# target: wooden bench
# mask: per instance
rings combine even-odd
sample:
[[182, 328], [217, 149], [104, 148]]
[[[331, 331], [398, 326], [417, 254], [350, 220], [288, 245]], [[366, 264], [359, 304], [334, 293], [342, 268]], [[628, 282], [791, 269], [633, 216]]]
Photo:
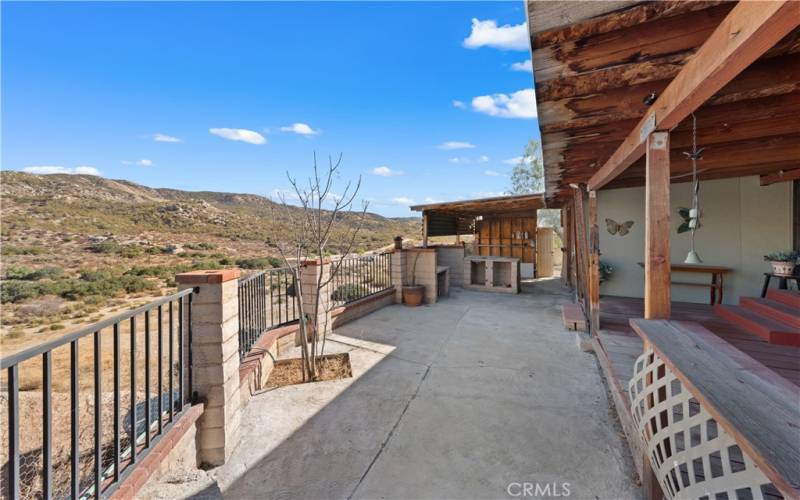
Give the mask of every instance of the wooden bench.
[[766, 477], [788, 498], [800, 498], [800, 393], [800, 389], [771, 370], [696, 323], [661, 320], [630, 319], [630, 324], [645, 343], [645, 348], [649, 346], [688, 391], [725, 431], [735, 439], [737, 445], [755, 462]]
[[[723, 291], [724, 275], [732, 271], [729, 267], [698, 264], [671, 263], [671, 272], [710, 274], [712, 279], [709, 283], [686, 281], [672, 281], [673, 285], [687, 286], [709, 288], [710, 292], [710, 304], [712, 305], [723, 302]], [[640, 267], [644, 267], [644, 263], [639, 262]]]

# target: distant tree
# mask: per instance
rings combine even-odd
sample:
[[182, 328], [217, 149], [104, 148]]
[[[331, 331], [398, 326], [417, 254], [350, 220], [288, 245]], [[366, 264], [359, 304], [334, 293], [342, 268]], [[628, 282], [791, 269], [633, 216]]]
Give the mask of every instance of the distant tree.
[[[513, 167], [510, 179], [511, 184], [507, 194], [516, 195], [540, 193], [544, 192], [544, 169], [539, 142], [531, 138], [525, 146], [523, 155], [517, 164]], [[541, 227], [552, 227], [560, 240], [562, 238], [561, 227], [560, 211], [553, 209], [543, 209], [538, 211], [538, 220], [537, 224]]]
[[544, 169], [541, 157], [538, 150], [540, 150], [538, 141], [530, 139], [524, 149], [524, 154], [513, 168], [511, 175], [511, 186], [508, 193], [516, 195], [539, 193], [544, 191]]
[[[284, 266], [291, 269], [295, 283], [300, 283], [303, 270], [301, 263], [309, 259], [320, 259], [331, 254], [329, 247], [334, 246], [340, 250], [340, 254], [331, 258], [330, 273], [326, 276], [320, 274], [315, 285], [315, 310], [320, 310], [320, 291], [331, 283], [340, 270], [343, 261], [351, 251], [365, 219], [368, 204], [363, 201], [361, 209], [354, 214], [352, 210], [361, 184], [360, 176], [356, 183], [347, 182], [338, 194], [334, 190], [334, 180], [338, 175], [342, 159], [341, 154], [336, 161], [329, 157], [327, 170], [320, 172], [315, 153], [313, 171], [305, 183], [286, 173], [293, 190], [289, 194], [279, 193], [280, 203], [273, 208], [281, 212], [273, 215], [273, 221], [285, 227], [282, 233], [290, 236], [275, 244], [280, 253]], [[325, 335], [320, 340], [320, 328], [310, 326], [302, 295], [309, 292], [296, 285], [294, 295], [300, 319], [299, 326], [301, 342], [301, 352], [304, 380], [313, 381], [318, 379], [318, 357], [324, 355]], [[345, 224], [344, 218], [356, 216], [355, 224]], [[291, 207], [286, 199], [291, 199], [300, 209], [297, 215], [297, 207]], [[332, 307], [333, 300], [328, 302], [324, 307]], [[329, 325], [319, 325], [324, 332]]]

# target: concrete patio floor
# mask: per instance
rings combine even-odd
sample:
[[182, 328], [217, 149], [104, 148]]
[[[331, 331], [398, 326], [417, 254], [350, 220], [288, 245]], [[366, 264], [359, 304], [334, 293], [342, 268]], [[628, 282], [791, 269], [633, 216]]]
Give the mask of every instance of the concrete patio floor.
[[577, 349], [573, 335], [563, 329], [558, 305], [568, 299], [556, 280], [537, 282], [524, 293], [516, 296], [451, 290], [451, 296], [432, 306], [412, 308], [397, 305], [386, 307], [340, 328], [329, 339], [325, 352], [349, 352], [354, 374], [352, 379], [286, 387], [256, 395], [242, 414], [241, 442], [228, 464], [210, 471], [175, 474], [145, 488], [142, 497], [199, 497], [298, 499], [345, 498], [497, 498], [521, 496], [522, 487], [510, 483], [550, 485], [550, 492], [565, 494], [564, 482], [572, 498], [636, 498], [640, 497], [627, 447], [613, 415], [595, 357]]

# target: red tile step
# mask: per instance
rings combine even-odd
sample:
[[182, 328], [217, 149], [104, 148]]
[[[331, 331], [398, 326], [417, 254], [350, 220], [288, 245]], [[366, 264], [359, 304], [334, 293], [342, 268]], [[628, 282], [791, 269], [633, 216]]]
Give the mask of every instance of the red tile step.
[[782, 303], [800, 310], [800, 292], [787, 290], [774, 289], [768, 289], [766, 298], [778, 302]]
[[727, 320], [762, 338], [772, 344], [783, 345], [796, 346], [800, 347], [800, 329], [740, 306], [730, 305], [721, 305], [719, 304], [714, 306], [715, 313]]
[[740, 305], [745, 308], [758, 313], [767, 317], [781, 322], [796, 328], [800, 328], [800, 307], [794, 307], [787, 304], [769, 299], [746, 297], [740, 298]]

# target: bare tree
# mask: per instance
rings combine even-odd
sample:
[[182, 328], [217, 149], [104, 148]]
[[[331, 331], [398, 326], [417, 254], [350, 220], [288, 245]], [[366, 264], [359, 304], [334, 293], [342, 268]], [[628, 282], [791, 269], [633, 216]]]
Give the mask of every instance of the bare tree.
[[[341, 153], [335, 162], [330, 156], [325, 172], [320, 172], [315, 153], [313, 173], [304, 184], [287, 172], [287, 176], [293, 192], [277, 194], [280, 202], [274, 209], [282, 213], [273, 217], [274, 221], [291, 226], [286, 233], [290, 235], [286, 240], [275, 243], [286, 267], [292, 269], [295, 297], [299, 313], [303, 381], [315, 381], [319, 375], [318, 357], [324, 354], [325, 336], [320, 340], [320, 333], [327, 331], [329, 315], [325, 314], [325, 324], [317, 325], [317, 318], [310, 323], [302, 295], [308, 292], [300, 286], [302, 274], [305, 268], [302, 264], [308, 260], [320, 259], [321, 263], [328, 253], [332, 244], [336, 244], [339, 255], [331, 258], [329, 274], [319, 273], [315, 285], [315, 300], [313, 311], [320, 311], [321, 306], [326, 313], [333, 307], [330, 301], [320, 304], [320, 292], [327, 287], [338, 273], [346, 256], [350, 253], [364, 222], [368, 203], [362, 201], [360, 211], [353, 212], [354, 201], [361, 187], [361, 177], [354, 183], [348, 181], [339, 195], [332, 190], [342, 162]], [[294, 202], [294, 207], [288, 202], [289, 198]]]

